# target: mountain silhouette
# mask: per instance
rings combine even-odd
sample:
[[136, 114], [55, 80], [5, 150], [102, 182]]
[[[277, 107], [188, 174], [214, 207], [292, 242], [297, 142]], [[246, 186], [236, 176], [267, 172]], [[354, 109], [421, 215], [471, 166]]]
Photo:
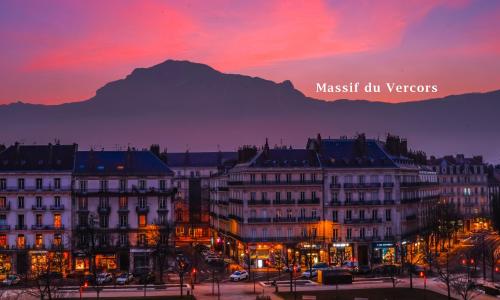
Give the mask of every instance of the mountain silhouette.
[[10, 144], [16, 141], [24, 143], [46, 143], [57, 139], [64, 143], [79, 143], [81, 149], [131, 145], [140, 148], [159, 143], [170, 151], [184, 151], [188, 149], [202, 151], [221, 149], [234, 150], [242, 144], [262, 144], [267, 136], [272, 144], [284, 144], [303, 148], [308, 138], [320, 133], [324, 137], [352, 136], [363, 131], [367, 136], [384, 138], [388, 132], [407, 138], [412, 148], [425, 151], [430, 155], [440, 155], [462, 153], [468, 155], [482, 155], [491, 162], [500, 162], [500, 91], [455, 95], [442, 98], [396, 104], [379, 102], [342, 100], [325, 101], [307, 97], [295, 88], [289, 80], [279, 83], [256, 77], [222, 73], [206, 65], [184, 61], [168, 60], [149, 68], [139, 68], [123, 79], [111, 82], [96, 91], [96, 95], [85, 101], [55, 105], [36, 105], [19, 102], [0, 106], [0, 119], [4, 123], [0, 143]]

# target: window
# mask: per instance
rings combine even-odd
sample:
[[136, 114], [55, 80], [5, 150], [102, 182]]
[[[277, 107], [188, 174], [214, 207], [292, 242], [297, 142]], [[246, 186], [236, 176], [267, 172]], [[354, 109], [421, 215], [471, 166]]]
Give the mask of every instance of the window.
[[140, 227], [146, 227], [147, 223], [147, 216], [144, 214], [140, 214], [138, 217], [139, 224], [137, 225]]
[[6, 179], [4, 178], [0, 178], [0, 190], [5, 190], [6, 188]]
[[305, 175], [306, 174], [302, 173], [300, 175], [300, 182], [303, 183], [305, 182]]
[[127, 184], [125, 179], [120, 179], [119, 182], [119, 187], [120, 191], [126, 191]]
[[300, 192], [300, 200], [303, 201], [305, 200], [305, 192]]
[[384, 183], [392, 183], [392, 176], [390, 175], [384, 175]]
[[78, 222], [79, 226], [87, 226], [88, 224], [88, 215], [86, 214], [79, 214], [78, 218], [79, 224]]
[[35, 246], [38, 248], [39, 248], [43, 247], [43, 235], [41, 234], [36, 234], [35, 242]]
[[392, 192], [385, 192], [384, 195], [384, 199], [385, 201], [389, 201], [392, 200]]
[[43, 206], [43, 204], [42, 197], [40, 196], [36, 196], [36, 207], [38, 207], [39, 208]]
[[352, 228], [347, 228], [346, 233], [346, 237], [348, 240], [352, 238]]
[[99, 208], [105, 208], [109, 207], [109, 197], [100, 197], [99, 200]]
[[5, 214], [1, 214], [0, 217], [0, 225], [7, 225], [7, 216]]
[[108, 181], [106, 180], [100, 180], [100, 191], [108, 191]]
[[359, 184], [364, 184], [365, 182], [365, 177], [364, 175], [360, 175], [359, 174], [358, 179]]
[[366, 234], [365, 228], [360, 228], [359, 235], [360, 238], [365, 238], [365, 234]]
[[280, 183], [281, 181], [281, 177], [279, 173], [275, 174], [275, 181], [276, 183]]
[[359, 218], [362, 220], [366, 219], [365, 218], [365, 211], [364, 210], [360, 210], [359, 213]]
[[25, 188], [25, 182], [24, 178], [18, 178], [18, 189], [20, 190], [24, 190]]
[[120, 222], [120, 226], [123, 227], [127, 227], [128, 225], [128, 215], [124, 214], [120, 214], [119, 220]]
[[365, 201], [365, 193], [364, 192], [360, 192], [359, 195], [359, 201]]
[[267, 228], [263, 228], [262, 231], [262, 237], [265, 238], [267, 237]]
[[158, 205], [160, 209], [166, 209], [167, 205], [167, 197], [161, 196], [159, 198], [159, 205]]
[[337, 241], [339, 237], [338, 230], [336, 227], [334, 230], [333, 228], [333, 240], [336, 241]]
[[265, 174], [261, 174], [261, 182], [265, 184], [267, 181], [267, 175]]
[[88, 208], [88, 199], [83, 197], [79, 197], [81, 198], [78, 198], [78, 208], [82, 210]]
[[338, 176], [335, 175], [331, 177], [332, 181], [333, 186], [334, 185], [338, 184]]
[[36, 219], [35, 217], [36, 222], [36, 226], [42, 226], [43, 222], [43, 218], [42, 214], [36, 214]]
[[317, 210], [315, 209], [314, 208], [311, 212], [311, 216], [313, 219], [317, 217]]
[[16, 242], [17, 248], [21, 248], [19, 249], [25, 248], [26, 244], [25, 238], [24, 234], [18, 234]]
[[346, 218], [345, 216], [346, 220], [351, 220], [352, 216], [352, 212], [351, 210], [347, 210], [346, 213]]
[[125, 246], [123, 245], [128, 245], [128, 235], [125, 233], [120, 233], [119, 237], [119, 241], [120, 245]]
[[61, 197], [59, 196], [55, 196], [54, 199], [54, 206], [57, 207], [61, 207]]
[[373, 211], [372, 209], [372, 219], [374, 220], [378, 219], [378, 210], [374, 209]]
[[7, 208], [8, 206], [8, 205], [7, 201], [5, 197], [0, 197], [0, 208]]
[[291, 192], [287, 192], [286, 197], [287, 197], [287, 201], [290, 201], [288, 202], [292, 201], [292, 193]]
[[256, 178], [255, 174], [250, 174], [250, 181], [251, 183], [255, 183], [256, 182]]
[[306, 209], [305, 208], [301, 208], [300, 211], [300, 218], [305, 218], [306, 213]]
[[292, 175], [290, 174], [286, 174], [286, 181], [287, 183], [291, 183], [292, 181]]
[[311, 195], [312, 196], [312, 200], [314, 200], [318, 199], [316, 195], [316, 191], [313, 191]]
[[103, 214], [99, 215], [99, 224], [101, 228], [108, 228], [109, 226], [109, 216], [106, 214]]
[[17, 225], [19, 229], [23, 229], [25, 225], [25, 218], [23, 214], [21, 214], [17, 216]]
[[183, 220], [183, 214], [181, 209], [178, 209], [176, 212], [176, 221], [178, 222], [182, 222]]
[[345, 196], [346, 194], [346, 197], [345, 202], [348, 203], [350, 203], [352, 200], [352, 193], [350, 192], [346, 192]]
[[391, 221], [391, 209], [386, 209], [385, 212], [386, 221]]
[[376, 175], [371, 175], [370, 179], [371, 183], [378, 183], [379, 181], [378, 176]]
[[138, 200], [139, 202], [139, 207], [142, 208], [146, 208], [147, 206], [147, 201], [146, 197], [141, 196], [141, 198], [140, 196]]
[[43, 187], [43, 179], [41, 178], [36, 178], [36, 188], [37, 190], [41, 190]]
[[292, 209], [287, 209], [287, 218], [289, 219], [293, 218], [293, 213]]
[[60, 189], [61, 187], [61, 179], [59, 178], [54, 178], [54, 189]]
[[7, 238], [6, 234], [0, 234], [0, 248], [6, 248], [7, 246]]
[[335, 210], [333, 211], [332, 212], [332, 221], [337, 222], [338, 220], [338, 212], [339, 211]]
[[142, 245], [146, 245], [147, 241], [146, 238], [146, 234], [138, 234], [138, 244]]
[[275, 195], [275, 200], [278, 204], [281, 200], [281, 194], [280, 192], [276, 192]]
[[287, 228], [287, 236], [288, 238], [292, 238], [293, 236], [293, 229], [291, 228]]
[[163, 191], [166, 190], [166, 181], [162, 179], [163, 180], [159, 180], [159, 189]]
[[250, 199], [251, 201], [255, 201], [256, 199], [256, 193], [255, 192], [251, 192], [250, 195]]
[[60, 228], [62, 227], [62, 223], [61, 214], [54, 214], [54, 227], [56, 228]]
[[145, 190], [146, 188], [146, 180], [142, 179], [140, 180], [139, 181], [139, 189], [141, 190]]
[[391, 237], [392, 235], [392, 228], [390, 227], [386, 227], [386, 237]]
[[20, 196], [16, 199], [18, 200], [17, 205], [18, 203], [18, 209], [23, 209], [25, 207], [24, 198], [23, 196]]
[[263, 201], [267, 200], [267, 192], [262, 192], [261, 194], [261, 198]]
[[315, 227], [311, 228], [311, 235], [312, 237], [316, 237], [317, 235], [317, 229], [318, 228]]
[[86, 192], [87, 190], [87, 181], [85, 180], [80, 180], [79, 184], [80, 186], [80, 191], [82, 192]]
[[379, 236], [378, 231], [378, 227], [377, 229], [376, 227], [372, 229], [372, 236], [374, 237], [378, 237]]
[[128, 198], [124, 196], [121, 196], [119, 199], [119, 208], [122, 209], [127, 209], [128, 207]]
[[332, 201], [334, 202], [338, 202], [338, 192], [333, 192], [332, 195]]
[[60, 246], [62, 243], [62, 237], [60, 233], [55, 233], [53, 239], [53, 244], [56, 246]]

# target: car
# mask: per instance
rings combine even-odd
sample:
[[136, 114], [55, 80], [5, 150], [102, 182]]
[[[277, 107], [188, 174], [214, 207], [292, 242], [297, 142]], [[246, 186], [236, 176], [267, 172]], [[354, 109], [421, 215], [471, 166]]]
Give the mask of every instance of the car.
[[19, 276], [18, 275], [10, 274], [12, 275], [8, 275], [2, 282], [2, 284], [7, 285], [9, 286], [18, 284], [20, 281], [21, 280]]
[[344, 261], [343, 267], [354, 269], [358, 267], [359, 267], [359, 266], [358, 262], [352, 261], [346, 261], [345, 263]]
[[296, 266], [290, 265], [288, 266], [284, 266], [283, 271], [287, 273], [289, 272], [293, 272], [295, 266], [295, 271], [297, 272], [301, 272], [301, 266], [299, 265], [294, 265]]
[[409, 267], [412, 273], [418, 275], [422, 272], [425, 272], [425, 267], [421, 265], [409, 265]]
[[150, 284], [155, 282], [155, 277], [154, 273], [150, 272], [143, 274], [140, 276], [139, 277], [139, 283], [142, 284]]
[[367, 274], [371, 272], [371, 270], [370, 266], [366, 265], [361, 265], [356, 268], [355, 268], [354, 272], [357, 274]]
[[112, 282], [113, 278], [111, 273], [104, 272], [99, 274], [98, 273], [97, 279], [97, 283], [100, 285], [107, 283], [108, 283]]
[[117, 278], [116, 279], [116, 284], [120, 285], [124, 285], [130, 283], [133, 279], [133, 275], [130, 273], [125, 273], [127, 272], [119, 274]]
[[248, 279], [249, 275], [248, 272], [244, 270], [239, 270], [241, 271], [236, 271], [232, 274], [230, 276], [230, 281], [240, 281], [246, 279]]
[[317, 276], [318, 272], [318, 271], [313, 269], [311, 270], [308, 269], [302, 273], [302, 277], [303, 276], [306, 278], [313, 278]]
[[221, 258], [217, 256], [207, 256], [205, 259], [207, 263], [216, 262], [221, 260]]

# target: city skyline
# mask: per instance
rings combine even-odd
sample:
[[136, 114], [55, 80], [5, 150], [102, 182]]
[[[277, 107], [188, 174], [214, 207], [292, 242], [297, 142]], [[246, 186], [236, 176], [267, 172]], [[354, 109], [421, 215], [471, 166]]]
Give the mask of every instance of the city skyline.
[[[422, 1], [400, 3], [396, 1], [350, 3], [337, 1], [318, 1], [305, 3], [261, 2], [249, 4], [242, 2], [222, 2], [217, 5], [196, 2], [180, 4], [172, 1], [122, 2], [118, 5], [114, 2], [13, 2], [5, 1], [0, 4], [0, 38], [5, 46], [1, 49], [0, 104], [22, 101], [31, 103], [52, 104], [85, 100], [93, 96], [95, 91], [106, 83], [123, 77], [137, 67], [148, 67], [169, 58], [189, 60], [208, 64], [223, 72], [246, 74], [270, 79], [277, 82], [290, 79], [299, 90], [311, 97], [330, 100], [343, 98], [377, 100], [392, 102], [417, 100], [471, 92], [485, 92], [500, 88], [500, 78], [498, 73], [500, 45], [494, 35], [500, 24], [500, 3], [492, 1]], [[341, 84], [356, 82], [397, 82], [409, 84], [437, 84], [440, 92], [433, 94], [350, 94], [322, 95], [314, 92], [316, 82], [332, 82]]]

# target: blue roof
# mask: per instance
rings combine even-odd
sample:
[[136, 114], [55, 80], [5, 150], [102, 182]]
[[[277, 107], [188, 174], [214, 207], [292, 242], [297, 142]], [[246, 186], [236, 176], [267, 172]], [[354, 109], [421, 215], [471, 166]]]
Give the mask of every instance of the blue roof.
[[136, 175], [141, 176], [174, 175], [170, 168], [150, 151], [77, 151], [74, 169], [75, 175], [82, 175], [122, 176]]
[[[365, 146], [362, 151], [358, 150], [357, 147], [356, 139], [322, 139], [319, 151], [321, 158], [322, 165], [326, 167], [379, 167], [394, 168], [398, 167], [395, 161], [396, 158], [391, 156], [384, 150], [383, 143], [377, 140], [369, 139], [366, 140]], [[405, 158], [397, 158], [401, 160]]]
[[238, 159], [238, 152], [190, 152], [186, 151], [181, 153], [167, 153], [167, 163], [169, 167], [215, 167], [222, 166], [225, 162]]
[[76, 144], [70, 145], [49, 144], [47, 145], [22, 145], [16, 143], [0, 153], [0, 171], [71, 171], [73, 168], [77, 146]]
[[257, 158], [255, 160], [249, 167], [319, 167], [320, 165], [316, 152], [312, 150], [302, 149], [270, 149], [261, 151]]

